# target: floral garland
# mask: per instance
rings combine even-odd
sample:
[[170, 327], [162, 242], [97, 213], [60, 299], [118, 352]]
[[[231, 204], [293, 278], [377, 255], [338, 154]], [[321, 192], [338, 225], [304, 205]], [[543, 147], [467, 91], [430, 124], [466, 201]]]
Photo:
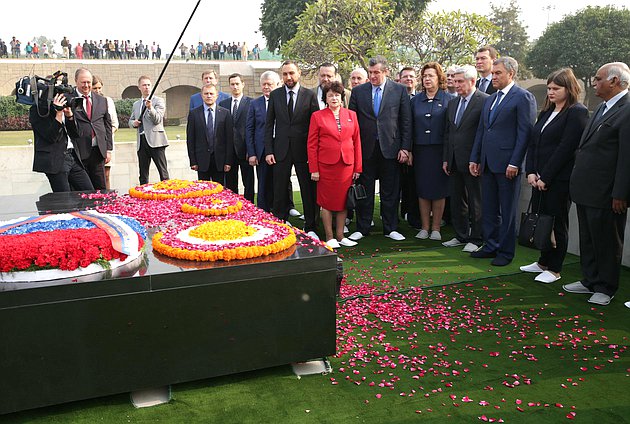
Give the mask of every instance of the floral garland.
[[33, 275], [47, 274], [43, 280], [68, 277], [64, 272], [76, 272], [71, 276], [91, 273], [121, 265], [137, 258], [142, 250], [146, 236], [146, 229], [135, 220], [127, 217], [90, 213], [94, 216], [99, 216], [112, 220], [127, 239], [133, 241], [128, 255], [115, 249], [110, 234], [86, 219], [77, 218], [69, 214], [61, 214], [38, 217], [20, 218], [2, 223], [0, 235], [0, 281], [31, 281], [39, 279]]
[[190, 214], [209, 216], [219, 216], [238, 213], [243, 207], [243, 203], [237, 195], [229, 191], [223, 191], [212, 196], [189, 200], [182, 203], [181, 208], [182, 212]]
[[178, 198], [192, 198], [196, 197], [209, 196], [223, 191], [223, 185], [212, 181], [205, 181], [201, 180], [193, 181], [173, 179], [174, 180], [167, 180], [156, 183], [150, 183], [134, 187], [129, 190], [129, 195], [133, 197], [148, 200], [162, 200]]
[[237, 220], [216, 220], [182, 230], [178, 229], [155, 233], [153, 237], [153, 249], [162, 254], [170, 257], [194, 261], [214, 261], [221, 260], [228, 261], [236, 259], [246, 259], [270, 255], [288, 249], [296, 243], [296, 237], [291, 227], [285, 224], [267, 220], [252, 224]]

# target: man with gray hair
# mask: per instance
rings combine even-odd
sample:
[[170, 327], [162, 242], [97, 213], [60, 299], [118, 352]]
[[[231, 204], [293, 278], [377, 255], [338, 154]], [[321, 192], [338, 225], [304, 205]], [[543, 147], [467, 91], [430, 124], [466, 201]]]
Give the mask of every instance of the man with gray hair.
[[448, 93], [455, 95], [457, 95], [457, 92], [454, 81], [454, 77], [456, 70], [460, 67], [457, 65], [451, 65], [446, 68], [445, 74], [446, 72], [446, 86]]
[[628, 203], [630, 199], [630, 97], [628, 90], [630, 79], [630, 70], [625, 63], [613, 62], [601, 66], [593, 79], [596, 95], [604, 101], [598, 108], [586, 127], [576, 151], [575, 163], [570, 180], [570, 197], [576, 204], [579, 224], [581, 280], [564, 286], [564, 290], [571, 293], [591, 294], [588, 302], [600, 305], [608, 305], [618, 289]]
[[477, 72], [474, 66], [467, 65], [454, 69], [452, 80], [459, 96], [450, 101], [447, 108], [447, 124], [444, 136], [443, 171], [450, 176], [450, 208], [452, 225], [455, 232], [454, 238], [441, 244], [447, 247], [465, 245], [462, 251], [471, 253], [477, 250], [482, 244], [481, 178], [469, 174], [468, 164], [479, 123], [483, 104], [488, 95], [475, 88]]
[[493, 258], [492, 266], [506, 266], [511, 262], [514, 256], [516, 244], [516, 222], [517, 210], [520, 194], [520, 176], [523, 162], [536, 114], [536, 101], [532, 94], [516, 85], [514, 80], [519, 69], [516, 59], [506, 56], [494, 60], [492, 68], [492, 85], [498, 90], [484, 101], [481, 116], [469, 162], [469, 171], [473, 177], [482, 177], [482, 222], [484, 245], [483, 249], [470, 253], [473, 258]]

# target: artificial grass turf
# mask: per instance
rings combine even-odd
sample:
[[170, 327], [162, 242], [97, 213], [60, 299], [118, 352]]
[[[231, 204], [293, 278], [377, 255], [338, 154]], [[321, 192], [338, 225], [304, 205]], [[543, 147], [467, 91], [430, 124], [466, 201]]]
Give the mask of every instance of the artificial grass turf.
[[[559, 285], [577, 280], [580, 274], [577, 256], [568, 255], [562, 281], [548, 285], [533, 282], [534, 274], [521, 273], [517, 266], [535, 261], [538, 252], [518, 247], [515, 263], [495, 269], [487, 259], [473, 259], [456, 248], [444, 248], [439, 242], [414, 239], [415, 231], [401, 224], [401, 230], [409, 239], [398, 243], [383, 237], [377, 225], [373, 233], [352, 249], [341, 249], [347, 275], [338, 304], [338, 355], [330, 358], [333, 373], [299, 378], [286, 366], [172, 386], [173, 402], [153, 408], [135, 410], [125, 394], [2, 416], [0, 422], [230, 422], [336, 423], [357, 422], [479, 422], [484, 419], [518, 423], [541, 422], [626, 422], [630, 416], [630, 361], [627, 354], [630, 311], [622, 303], [630, 298], [630, 271], [623, 269], [620, 291], [609, 307], [601, 307], [586, 302], [587, 296], [564, 293]], [[448, 241], [448, 229], [444, 230], [443, 239]]]

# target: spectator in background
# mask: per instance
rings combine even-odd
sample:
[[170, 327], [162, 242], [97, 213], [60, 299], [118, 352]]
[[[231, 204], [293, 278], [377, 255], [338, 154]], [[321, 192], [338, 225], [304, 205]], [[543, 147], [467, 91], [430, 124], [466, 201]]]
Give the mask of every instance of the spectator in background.
[[413, 153], [417, 192], [420, 208], [421, 228], [415, 237], [422, 239], [441, 240], [440, 228], [445, 206], [445, 199], [448, 194], [448, 176], [443, 170], [442, 163], [444, 134], [447, 123], [447, 111], [448, 102], [455, 97], [446, 92], [446, 77], [442, 68], [437, 62], [429, 62], [421, 68], [421, 78], [423, 91], [415, 96], [411, 102], [411, 108], [413, 124]]
[[114, 143], [114, 136], [119, 127], [119, 123], [115, 105], [113, 99], [110, 97], [103, 95], [102, 91], [103, 83], [101, 78], [97, 75], [93, 75], [92, 86], [92, 91], [106, 98], [107, 104], [107, 109], [111, 119], [112, 135], [112, 147], [110, 161], [105, 164], [105, 181], [107, 190], [111, 189], [110, 179], [111, 167], [113, 162], [115, 146]]
[[[322, 208], [321, 213], [325, 234], [326, 244], [333, 249], [342, 246], [356, 246], [356, 242], [344, 237], [344, 227], [347, 213], [346, 209], [347, 193], [352, 182], [357, 180], [362, 171], [361, 144], [358, 122], [355, 112], [343, 107], [345, 92], [343, 85], [339, 82], [335, 81], [322, 87], [327, 108], [314, 112], [311, 116], [308, 138], [308, 162], [311, 179], [317, 183], [317, 204]], [[333, 234], [333, 214], [335, 214], [334, 237]]]
[[[212, 69], [208, 69], [202, 73], [202, 85], [211, 84], [217, 86], [217, 89], [219, 89], [217, 76], [215, 71]], [[200, 106], [204, 103], [201, 96], [201, 93], [196, 93], [191, 96], [189, 104], [189, 111], [196, 107]], [[215, 102], [219, 103], [231, 96], [223, 92], [219, 91], [218, 97]]]
[[450, 65], [446, 70], [446, 91], [456, 97], [457, 93], [457, 92], [454, 81], [454, 74], [458, 67], [457, 65]]
[[497, 91], [492, 82], [492, 70], [493, 62], [498, 57], [498, 53], [494, 47], [486, 45], [488, 46], [483, 46], [478, 49], [475, 55], [475, 66], [479, 74], [479, 78], [476, 83], [476, 88], [488, 94], [492, 94]]

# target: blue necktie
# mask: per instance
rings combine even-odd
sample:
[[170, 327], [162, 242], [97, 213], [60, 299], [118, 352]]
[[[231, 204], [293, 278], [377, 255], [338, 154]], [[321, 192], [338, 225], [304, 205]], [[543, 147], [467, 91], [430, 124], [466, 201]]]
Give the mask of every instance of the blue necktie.
[[374, 113], [376, 117], [378, 117], [379, 109], [380, 111], [381, 99], [381, 86], [377, 87], [376, 86], [373, 102]]
[[459, 105], [458, 109], [456, 113], [455, 120], [454, 122], [457, 127], [460, 123], [466, 107], [466, 98], [462, 98]]
[[503, 95], [503, 93], [502, 91], [498, 91], [496, 100], [490, 112], [489, 118], [489, 122], [492, 122], [496, 111], [498, 108], [500, 102]]

